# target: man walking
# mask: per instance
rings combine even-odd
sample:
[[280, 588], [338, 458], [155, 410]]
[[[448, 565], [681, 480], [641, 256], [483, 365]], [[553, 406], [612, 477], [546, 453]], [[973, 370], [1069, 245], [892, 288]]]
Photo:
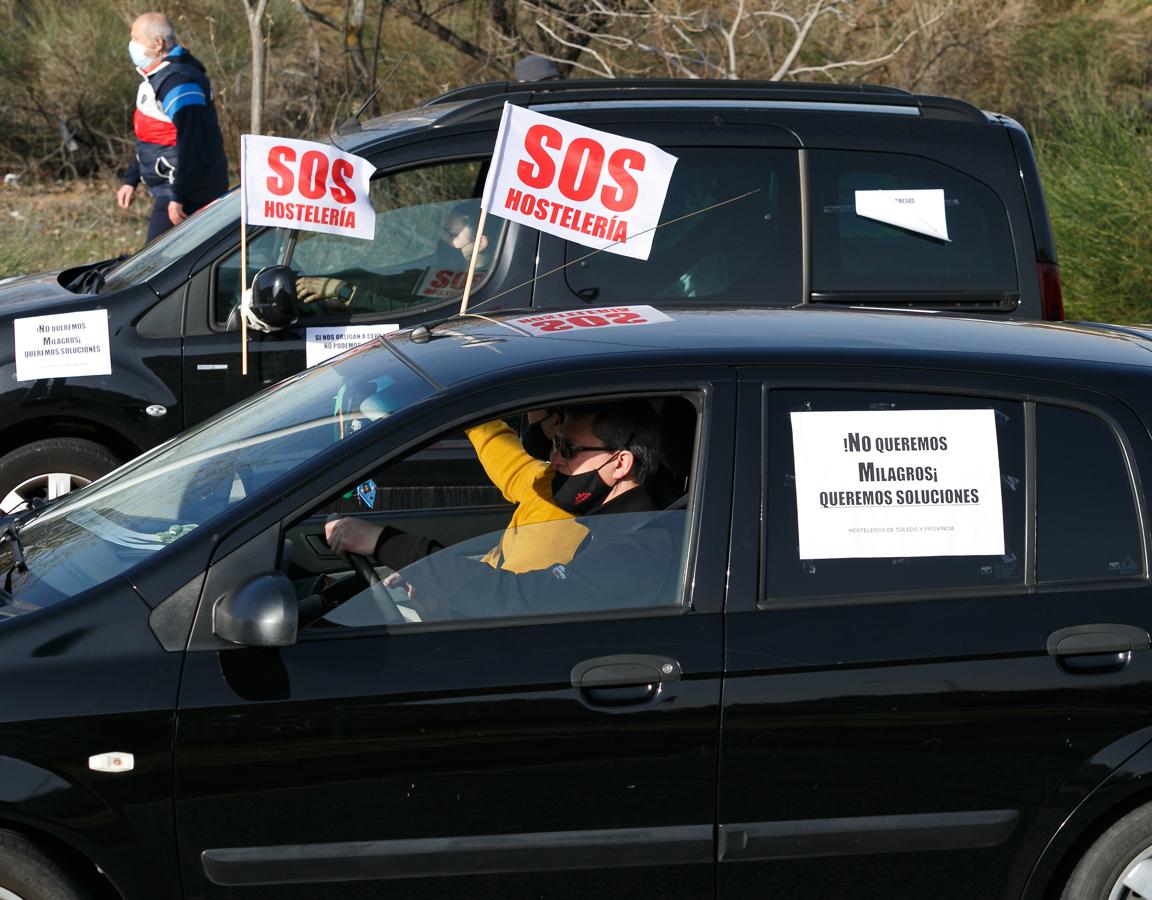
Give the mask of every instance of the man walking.
[[162, 13], [148, 12], [140, 15], [132, 24], [129, 56], [143, 80], [138, 90], [134, 120], [136, 156], [124, 175], [116, 196], [119, 207], [126, 209], [132, 204], [136, 187], [143, 180], [155, 198], [147, 236], [149, 241], [227, 191], [227, 163], [210, 84], [202, 64], [177, 42], [172, 22]]

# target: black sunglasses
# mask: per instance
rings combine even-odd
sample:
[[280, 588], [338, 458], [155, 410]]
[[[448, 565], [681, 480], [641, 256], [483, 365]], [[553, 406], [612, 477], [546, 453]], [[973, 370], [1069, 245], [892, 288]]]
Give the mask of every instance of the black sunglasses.
[[553, 451], [565, 459], [573, 459], [578, 453], [595, 451], [612, 452], [617, 452], [618, 448], [614, 448], [603, 446], [583, 446], [574, 444], [566, 438], [555, 436], [552, 441]]

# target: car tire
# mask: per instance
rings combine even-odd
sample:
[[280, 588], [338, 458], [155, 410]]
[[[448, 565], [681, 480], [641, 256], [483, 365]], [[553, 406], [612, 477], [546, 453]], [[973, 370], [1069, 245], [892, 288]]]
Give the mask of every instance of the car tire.
[[34, 442], [16, 449], [0, 458], [0, 515], [9, 512], [32, 497], [48, 500], [74, 489], [85, 485], [120, 465], [120, 460], [104, 446], [91, 441], [73, 438], [54, 438]]
[[21, 834], [0, 828], [0, 897], [4, 900], [88, 900], [92, 894], [82, 886], [79, 881]]
[[[1147, 804], [1132, 811], [1117, 821], [1090, 846], [1078, 863], [1061, 895], [1061, 900], [1133, 900], [1140, 897], [1152, 897], [1152, 804]], [[1131, 884], [1135, 882], [1142, 883], [1145, 892], [1139, 894]]]

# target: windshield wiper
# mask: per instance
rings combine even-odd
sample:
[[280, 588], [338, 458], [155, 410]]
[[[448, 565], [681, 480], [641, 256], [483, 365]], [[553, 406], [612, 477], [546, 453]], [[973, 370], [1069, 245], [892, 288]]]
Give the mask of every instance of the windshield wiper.
[[118, 257], [93, 266], [80, 274], [67, 285], [68, 289], [76, 292], [90, 294], [98, 294], [103, 286], [106, 272], [115, 265], [123, 261], [129, 254], [124, 254]]
[[26, 573], [28, 569], [23, 552], [23, 548], [18, 535], [18, 531], [17, 527], [13, 522], [4, 527], [3, 536], [7, 537], [11, 546], [11, 550], [14, 563], [13, 568], [20, 574]]

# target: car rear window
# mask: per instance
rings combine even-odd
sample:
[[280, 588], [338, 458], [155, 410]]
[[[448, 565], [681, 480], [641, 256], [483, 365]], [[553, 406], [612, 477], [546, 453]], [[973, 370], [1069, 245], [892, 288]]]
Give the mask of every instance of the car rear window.
[[[809, 152], [809, 182], [812, 247], [811, 282], [813, 301], [867, 302], [869, 293], [880, 303], [890, 294], [919, 293], [919, 302], [938, 306], [942, 295], [955, 294], [1013, 305], [1018, 295], [1017, 267], [1007, 212], [995, 191], [984, 183], [942, 163], [913, 155], [847, 151], [815, 150]], [[933, 236], [912, 218], [907, 228], [861, 215], [858, 192], [942, 191], [947, 238]]]
[[[1113, 429], [1101, 418], [1081, 410], [1042, 404], [1037, 406], [1037, 580], [1043, 582], [1108, 580], [1138, 576], [1143, 572], [1143, 543], [1131, 474], [1123, 449]], [[1103, 514], [1085, 514], [1092, 509]]]
[[566, 247], [566, 284], [576, 298], [598, 305], [645, 302], [701, 302], [783, 305], [795, 304], [801, 293], [801, 242], [796, 151], [738, 148], [669, 148], [678, 159], [648, 260], [638, 260], [606, 252], [595, 253], [587, 246], [569, 242]]

